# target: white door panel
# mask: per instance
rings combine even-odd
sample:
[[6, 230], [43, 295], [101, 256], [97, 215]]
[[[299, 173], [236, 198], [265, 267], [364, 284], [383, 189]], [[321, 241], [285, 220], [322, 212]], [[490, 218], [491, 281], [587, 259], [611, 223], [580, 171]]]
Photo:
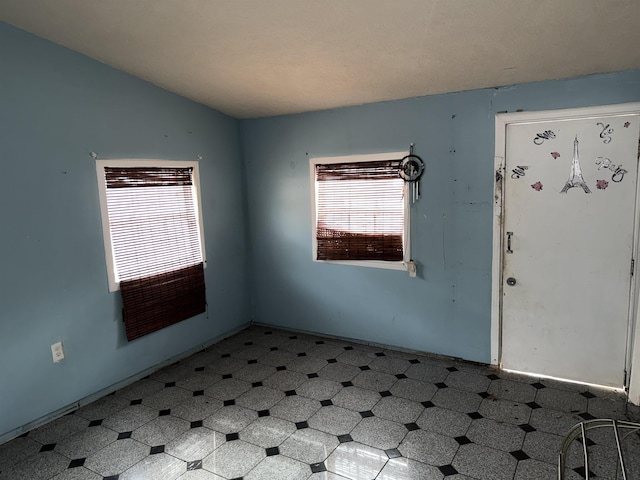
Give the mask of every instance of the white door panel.
[[[639, 123], [637, 114], [537, 123], [507, 125], [504, 194], [504, 229], [502, 321], [502, 364], [503, 368], [622, 388], [626, 353], [630, 284], [630, 271], [633, 247]], [[507, 285], [508, 278], [516, 279], [515, 286]]]

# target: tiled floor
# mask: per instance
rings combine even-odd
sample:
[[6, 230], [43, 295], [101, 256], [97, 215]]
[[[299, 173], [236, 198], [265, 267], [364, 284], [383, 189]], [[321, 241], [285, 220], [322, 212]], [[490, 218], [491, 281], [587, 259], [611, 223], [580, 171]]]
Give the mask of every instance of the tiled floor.
[[[585, 418], [602, 417], [637, 420], [637, 410], [626, 412], [623, 397], [608, 391], [494, 371], [488, 367], [399, 352], [366, 345], [254, 326], [209, 348], [53, 422], [0, 446], [0, 479], [113, 480], [231, 480], [366, 480], [495, 479], [541, 480], [556, 478], [557, 448], [568, 429]], [[601, 431], [587, 442], [594, 455], [590, 470], [605, 477], [615, 473], [615, 450], [607, 432]], [[636, 449], [633, 478], [639, 478], [640, 438], [635, 434], [627, 439], [625, 448]], [[581, 455], [570, 456], [568, 478], [581, 478]]]

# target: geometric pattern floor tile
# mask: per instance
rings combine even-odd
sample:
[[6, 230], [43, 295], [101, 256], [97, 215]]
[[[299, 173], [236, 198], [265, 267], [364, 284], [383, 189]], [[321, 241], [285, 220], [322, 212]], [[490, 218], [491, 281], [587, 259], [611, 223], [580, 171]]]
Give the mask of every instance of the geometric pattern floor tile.
[[[609, 391], [498, 371], [491, 367], [261, 326], [252, 326], [211, 347], [0, 446], [0, 479], [115, 480], [135, 479], [224, 480], [358, 480], [477, 479], [514, 480], [556, 478], [557, 449], [568, 429], [587, 418], [606, 417], [638, 421], [638, 410], [626, 407], [624, 396]], [[600, 432], [586, 442], [598, 461], [589, 470], [603, 476], [613, 444]], [[580, 478], [580, 455], [572, 455], [568, 478]], [[640, 435], [629, 439], [630, 453], [640, 459]]]

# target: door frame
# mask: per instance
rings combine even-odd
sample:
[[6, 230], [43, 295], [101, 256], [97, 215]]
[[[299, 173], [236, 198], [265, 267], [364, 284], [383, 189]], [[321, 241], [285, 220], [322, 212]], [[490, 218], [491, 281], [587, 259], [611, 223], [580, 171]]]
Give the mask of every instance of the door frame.
[[[503, 238], [504, 181], [505, 175], [506, 136], [507, 126], [513, 124], [578, 119], [611, 115], [640, 114], [640, 102], [621, 104], [554, 110], [506, 113], [500, 113], [495, 115], [495, 147], [494, 170], [493, 229], [491, 315], [491, 364], [501, 366], [502, 319], [501, 315], [502, 307], [503, 285], [502, 270], [504, 257]], [[636, 329], [637, 319], [640, 315], [640, 290], [640, 282], [635, 281], [640, 273], [640, 263], [631, 277], [629, 315], [627, 329], [625, 368], [627, 372], [626, 385], [631, 401], [640, 404], [640, 367], [638, 372], [632, 372], [631, 367], [634, 359], [640, 363], [640, 327]], [[634, 260], [639, 258], [640, 221], [636, 218], [640, 208], [640, 170], [637, 177], [635, 206], [636, 210], [632, 251]]]

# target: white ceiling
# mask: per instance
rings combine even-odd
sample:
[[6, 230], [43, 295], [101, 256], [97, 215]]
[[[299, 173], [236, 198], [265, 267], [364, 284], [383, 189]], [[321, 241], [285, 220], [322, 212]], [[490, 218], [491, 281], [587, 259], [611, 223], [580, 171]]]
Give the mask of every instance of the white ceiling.
[[0, 0], [0, 19], [11, 24], [137, 76], [159, 86], [238, 118], [262, 117], [464, 90], [640, 68], [640, 0]]

